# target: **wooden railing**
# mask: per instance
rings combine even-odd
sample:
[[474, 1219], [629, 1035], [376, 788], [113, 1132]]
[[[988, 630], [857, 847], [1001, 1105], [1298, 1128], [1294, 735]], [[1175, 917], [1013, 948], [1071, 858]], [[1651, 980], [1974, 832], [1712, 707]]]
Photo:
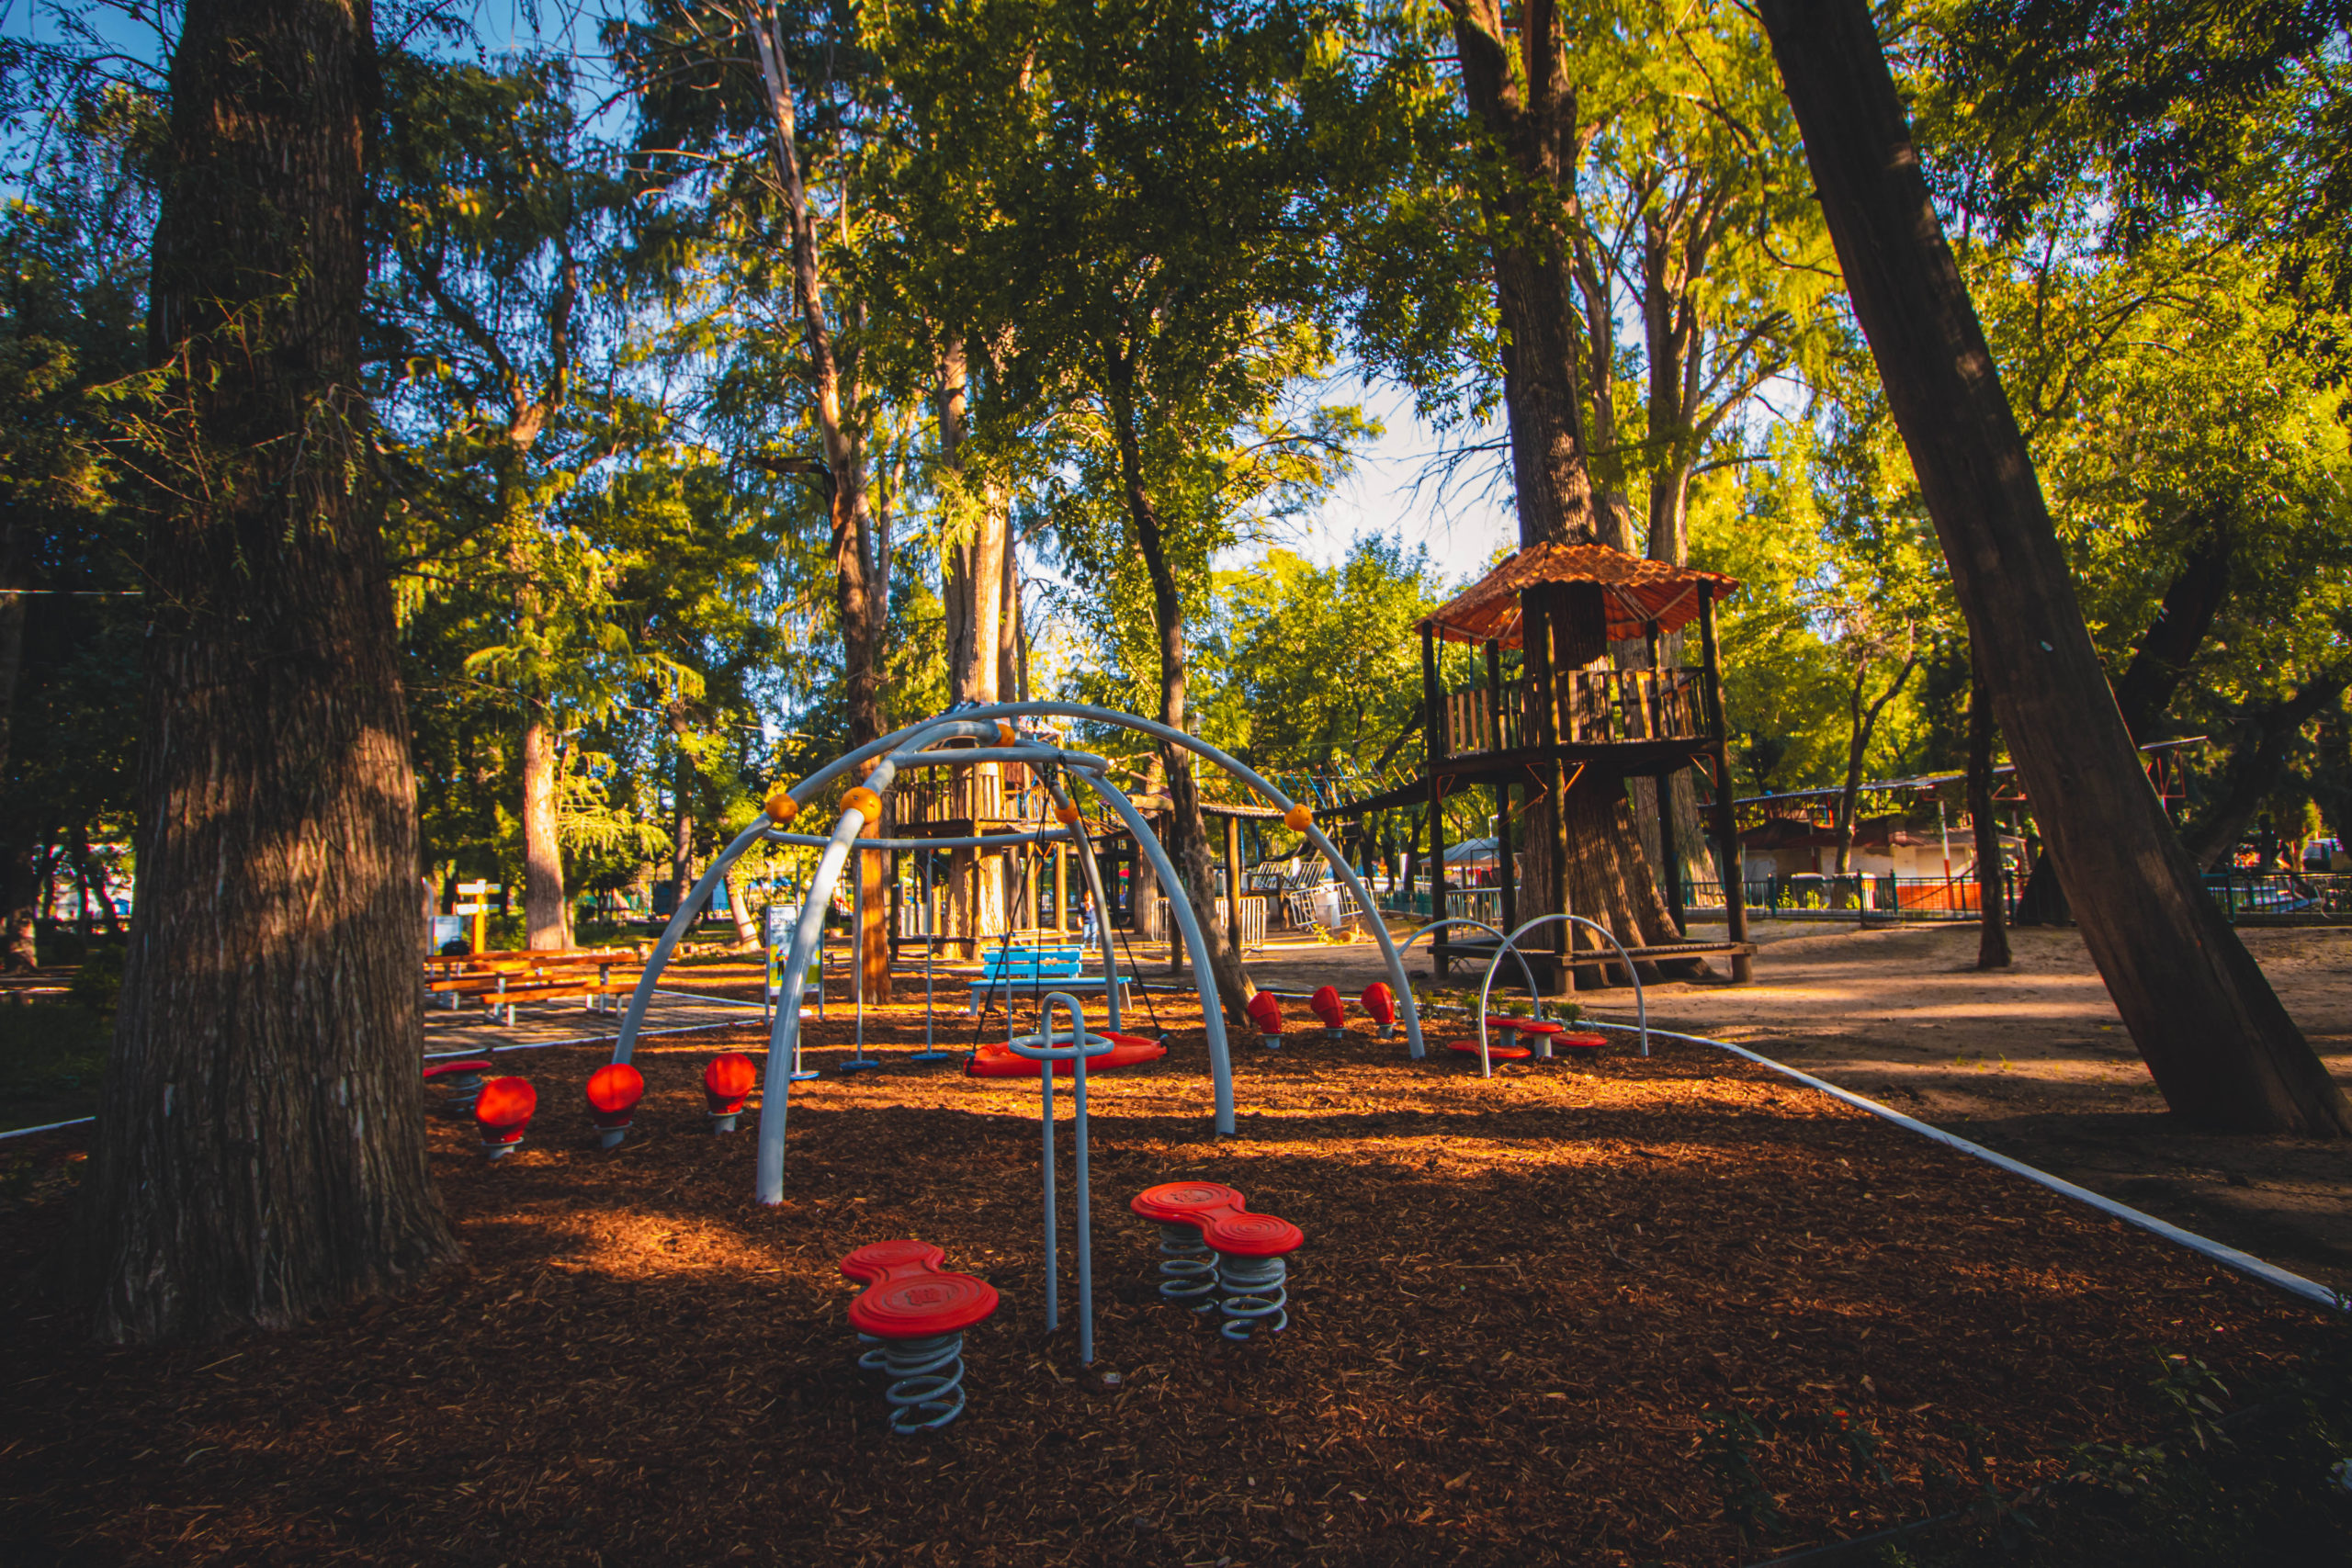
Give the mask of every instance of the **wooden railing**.
[[890, 796], [894, 826], [900, 830], [944, 821], [1001, 821], [1028, 819], [1037, 815], [1043, 803], [1030, 793], [1032, 778], [1024, 763], [1008, 761], [946, 770], [930, 769], [916, 778], [903, 778], [894, 785]]
[[[1704, 734], [1701, 671], [1685, 669], [1577, 671], [1559, 677], [1555, 694], [1561, 705], [1555, 729], [1562, 741], [1587, 744], [1701, 739]], [[1460, 756], [1515, 748], [1532, 742], [1534, 732], [1524, 708], [1532, 687], [1522, 680], [1503, 684], [1504, 713], [1498, 727], [1489, 693], [1483, 685], [1458, 690], [1443, 697], [1447, 754]]]

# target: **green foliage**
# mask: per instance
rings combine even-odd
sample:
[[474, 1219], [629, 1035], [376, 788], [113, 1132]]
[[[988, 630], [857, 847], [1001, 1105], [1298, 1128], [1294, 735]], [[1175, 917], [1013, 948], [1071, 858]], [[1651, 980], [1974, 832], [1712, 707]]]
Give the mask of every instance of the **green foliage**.
[[33, 1003], [6, 1008], [6, 1027], [0, 1030], [0, 1129], [34, 1125], [90, 1114], [95, 1109], [112, 1030], [101, 1014], [77, 1003]]

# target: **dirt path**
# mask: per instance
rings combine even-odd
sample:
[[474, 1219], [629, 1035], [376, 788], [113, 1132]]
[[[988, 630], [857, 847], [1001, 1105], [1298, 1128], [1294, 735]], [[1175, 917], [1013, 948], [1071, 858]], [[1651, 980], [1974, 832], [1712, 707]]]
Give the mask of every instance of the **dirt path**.
[[[2131, 1043], [2077, 934], [2070, 929], [2014, 931], [2015, 966], [2004, 974], [1977, 973], [1973, 927], [1866, 931], [1811, 922], [1760, 921], [1756, 983], [1669, 983], [1646, 992], [1653, 1023], [1742, 1043], [2068, 1179], [2342, 1289], [2352, 1290], [2352, 1146], [2290, 1138], [2243, 1138], [2198, 1134], [2177, 1126]], [[2338, 1080], [2352, 1089], [2352, 930], [2247, 930], [2245, 940]], [[1351, 997], [1381, 974], [1376, 947], [1368, 942], [1341, 947], [1288, 943], [1261, 954], [1251, 971], [1261, 984], [1292, 990], [1332, 983]], [[1632, 1022], [1631, 992], [1616, 989], [1579, 997], [1593, 1018]], [[1418, 984], [1431, 967], [1417, 949], [1408, 967]]]

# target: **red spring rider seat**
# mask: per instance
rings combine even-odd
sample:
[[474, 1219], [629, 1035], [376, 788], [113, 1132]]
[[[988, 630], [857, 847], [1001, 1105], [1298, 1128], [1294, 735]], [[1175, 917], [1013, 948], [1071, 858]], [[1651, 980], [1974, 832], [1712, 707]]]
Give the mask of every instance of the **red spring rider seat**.
[[1274, 1216], [1228, 1212], [1213, 1215], [1202, 1229], [1203, 1239], [1217, 1257], [1220, 1307], [1224, 1320], [1218, 1332], [1228, 1340], [1246, 1342], [1261, 1325], [1276, 1333], [1286, 1327], [1286, 1258], [1303, 1246], [1304, 1234], [1296, 1225]]
[[1314, 993], [1309, 1003], [1310, 1009], [1324, 1023], [1326, 1040], [1335, 1040], [1345, 1036], [1345, 1006], [1335, 987], [1326, 984]]
[[608, 1150], [622, 1144], [646, 1087], [639, 1071], [628, 1064], [608, 1064], [591, 1076], [585, 1087], [585, 1096], [593, 1121], [599, 1131], [600, 1146]]
[[749, 1056], [739, 1052], [728, 1052], [716, 1056], [705, 1070], [704, 1078], [710, 1127], [714, 1134], [735, 1132], [738, 1117], [757, 1083], [757, 1067]]
[[1269, 992], [1261, 990], [1254, 994], [1247, 1003], [1245, 1010], [1261, 1032], [1261, 1044], [1266, 1050], [1280, 1050], [1282, 1043], [1282, 1022], [1279, 1000]]
[[1554, 1055], [1554, 1047], [1565, 1026], [1556, 1021], [1544, 1019], [1521, 1018], [1514, 1021], [1517, 1032], [1534, 1046], [1536, 1059], [1551, 1059]]
[[841, 1260], [842, 1273], [868, 1285], [850, 1304], [848, 1317], [863, 1341], [878, 1345], [859, 1357], [860, 1367], [881, 1371], [891, 1380], [886, 1393], [892, 1431], [904, 1435], [939, 1428], [954, 1421], [965, 1407], [962, 1357], [963, 1331], [993, 1314], [1001, 1300], [995, 1288], [970, 1275], [939, 1269], [945, 1253], [934, 1246], [910, 1239], [868, 1244]]
[[527, 1081], [519, 1077], [504, 1077], [491, 1079], [482, 1086], [473, 1110], [485, 1156], [495, 1161], [520, 1145], [536, 1108], [536, 1092]]
[[1208, 1213], [1243, 1210], [1246, 1201], [1238, 1190], [1211, 1182], [1168, 1183], [1148, 1189], [1130, 1201], [1131, 1211], [1159, 1224], [1161, 1297], [1202, 1313], [1215, 1310], [1215, 1267], [1213, 1250], [1201, 1240], [1200, 1228]]
[[1363, 992], [1360, 1000], [1366, 1012], [1380, 1026], [1378, 1038], [1385, 1040], [1392, 1036], [1397, 1016], [1394, 993], [1385, 982], [1374, 982]]
[[[1160, 1287], [1163, 1296], [1206, 1312], [1213, 1303], [1224, 1314], [1219, 1334], [1231, 1340], [1247, 1341], [1261, 1323], [1275, 1333], [1286, 1326], [1286, 1258], [1304, 1243], [1301, 1229], [1274, 1216], [1250, 1213], [1238, 1190], [1214, 1183], [1171, 1183], [1148, 1189], [1130, 1202], [1134, 1212], [1162, 1225], [1162, 1251], [1173, 1256], [1160, 1269], [1171, 1278]], [[1209, 1267], [1201, 1258], [1215, 1255], [1215, 1301], [1207, 1301]], [[1199, 1244], [1189, 1246], [1177, 1231], [1195, 1228]]]

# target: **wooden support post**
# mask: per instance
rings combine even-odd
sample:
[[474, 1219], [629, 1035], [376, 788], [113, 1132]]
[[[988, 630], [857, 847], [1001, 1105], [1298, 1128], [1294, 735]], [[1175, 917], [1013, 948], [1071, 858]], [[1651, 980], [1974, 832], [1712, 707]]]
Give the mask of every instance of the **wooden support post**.
[[[1436, 623], [1425, 622], [1422, 627], [1422, 655], [1426, 711], [1424, 728], [1428, 750], [1427, 781], [1431, 854], [1431, 921], [1446, 919], [1445, 857], [1441, 769], [1446, 759], [1445, 715], [1439, 676]], [[1449, 958], [1444, 932], [1431, 938], [1433, 968], [1440, 978], [1446, 975]]]
[[[1732, 782], [1727, 758], [1727, 725], [1722, 699], [1720, 662], [1711, 592], [1700, 593], [1700, 622], [1702, 655], [1702, 696], [1715, 771], [1713, 813], [1715, 831], [1721, 847], [1721, 875], [1724, 897], [1728, 937], [1733, 942], [1747, 943], [1748, 937], [1742, 862], [1732, 797]], [[1736, 983], [1753, 980], [1753, 956], [1743, 953], [1733, 955], [1733, 974]]]
[[[1677, 933], [1687, 938], [1688, 928], [1676, 831], [1673, 782], [1678, 770], [1667, 769], [1654, 777], [1659, 859], [1666, 905]], [[1653, 736], [1668, 735], [1667, 678], [1661, 663], [1662, 649], [1659, 624], [1655, 619], [1646, 624], [1645, 632], [1654, 697], [1650, 710]]]
[[1238, 957], [1243, 954], [1241, 841], [1241, 826], [1239, 817], [1227, 817], [1224, 821], [1224, 838], [1228, 937], [1234, 953]]
[[1069, 901], [1069, 845], [1057, 842], [1055, 847], [1054, 875], [1054, 899], [1055, 925], [1057, 931], [1066, 933], [1072, 929]]

